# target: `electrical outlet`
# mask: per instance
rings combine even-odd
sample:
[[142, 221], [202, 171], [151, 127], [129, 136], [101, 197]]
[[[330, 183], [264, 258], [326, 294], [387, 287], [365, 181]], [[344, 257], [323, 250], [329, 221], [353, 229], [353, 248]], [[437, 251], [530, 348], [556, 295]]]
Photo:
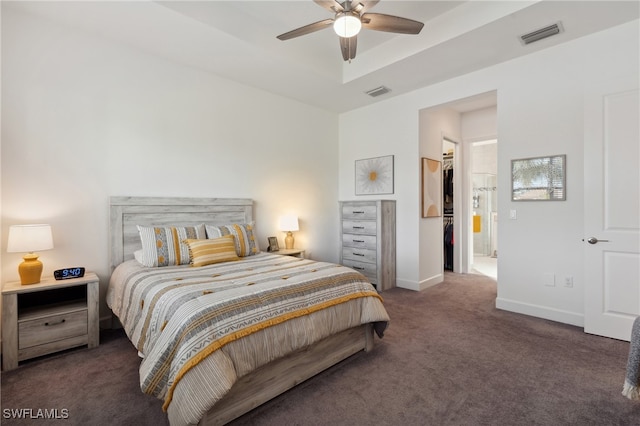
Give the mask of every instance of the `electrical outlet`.
[[564, 281], [564, 286], [567, 288], [573, 288], [573, 277], [571, 276], [565, 276]]

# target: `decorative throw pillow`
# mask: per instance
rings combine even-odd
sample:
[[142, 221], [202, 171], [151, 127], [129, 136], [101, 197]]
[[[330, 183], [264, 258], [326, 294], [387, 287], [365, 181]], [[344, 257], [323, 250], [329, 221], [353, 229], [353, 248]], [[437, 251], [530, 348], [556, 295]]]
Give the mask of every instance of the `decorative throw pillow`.
[[235, 238], [232, 234], [221, 237], [212, 239], [189, 239], [185, 240], [189, 248], [191, 259], [191, 266], [198, 267], [218, 263], [231, 261], [235, 261], [240, 259], [237, 255], [235, 247]]
[[190, 258], [188, 245], [183, 241], [186, 239], [202, 239], [206, 238], [206, 233], [203, 225], [174, 227], [170, 226], [140, 226], [139, 224], [138, 229], [140, 235], [142, 246], [142, 258], [140, 263], [148, 267], [158, 267], [178, 265], [185, 265], [190, 263]]
[[232, 224], [219, 226], [209, 225], [205, 225], [207, 238], [217, 238], [226, 235], [233, 235], [235, 239], [236, 254], [241, 257], [254, 255], [260, 252], [255, 235], [254, 228], [254, 223], [248, 224]]

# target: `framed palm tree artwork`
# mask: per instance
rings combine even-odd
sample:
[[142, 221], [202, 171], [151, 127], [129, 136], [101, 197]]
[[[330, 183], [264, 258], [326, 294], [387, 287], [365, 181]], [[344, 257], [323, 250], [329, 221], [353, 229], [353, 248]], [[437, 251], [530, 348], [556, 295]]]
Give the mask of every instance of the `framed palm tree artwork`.
[[566, 201], [566, 155], [555, 155], [551, 156], [517, 159], [511, 161], [512, 201]]

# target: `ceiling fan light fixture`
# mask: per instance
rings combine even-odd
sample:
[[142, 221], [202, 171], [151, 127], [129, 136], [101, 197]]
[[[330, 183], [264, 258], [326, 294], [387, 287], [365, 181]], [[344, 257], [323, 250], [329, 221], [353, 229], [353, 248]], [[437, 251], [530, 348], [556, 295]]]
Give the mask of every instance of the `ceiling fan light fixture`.
[[360, 18], [356, 13], [348, 11], [350, 12], [344, 12], [337, 15], [333, 24], [334, 30], [338, 36], [345, 38], [349, 38], [355, 36], [360, 32], [362, 25]]
[[335, 33], [339, 36], [340, 50], [343, 59], [349, 62], [356, 57], [357, 37], [361, 29], [404, 34], [419, 34], [425, 24], [414, 20], [386, 14], [370, 13], [369, 9], [377, 4], [380, 0], [335, 0], [312, 0], [318, 5], [330, 11], [333, 17], [309, 24], [276, 36], [280, 40], [287, 40], [315, 32], [333, 26]]

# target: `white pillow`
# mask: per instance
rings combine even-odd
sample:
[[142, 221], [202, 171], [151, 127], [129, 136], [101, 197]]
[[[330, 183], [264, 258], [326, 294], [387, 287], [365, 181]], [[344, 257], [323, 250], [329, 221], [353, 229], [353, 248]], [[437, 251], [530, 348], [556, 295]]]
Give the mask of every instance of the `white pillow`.
[[140, 250], [136, 250], [134, 253], [134, 259], [140, 263], [141, 264], [143, 264], [143, 260], [142, 262], [143, 256], [143, 251], [141, 248]]

